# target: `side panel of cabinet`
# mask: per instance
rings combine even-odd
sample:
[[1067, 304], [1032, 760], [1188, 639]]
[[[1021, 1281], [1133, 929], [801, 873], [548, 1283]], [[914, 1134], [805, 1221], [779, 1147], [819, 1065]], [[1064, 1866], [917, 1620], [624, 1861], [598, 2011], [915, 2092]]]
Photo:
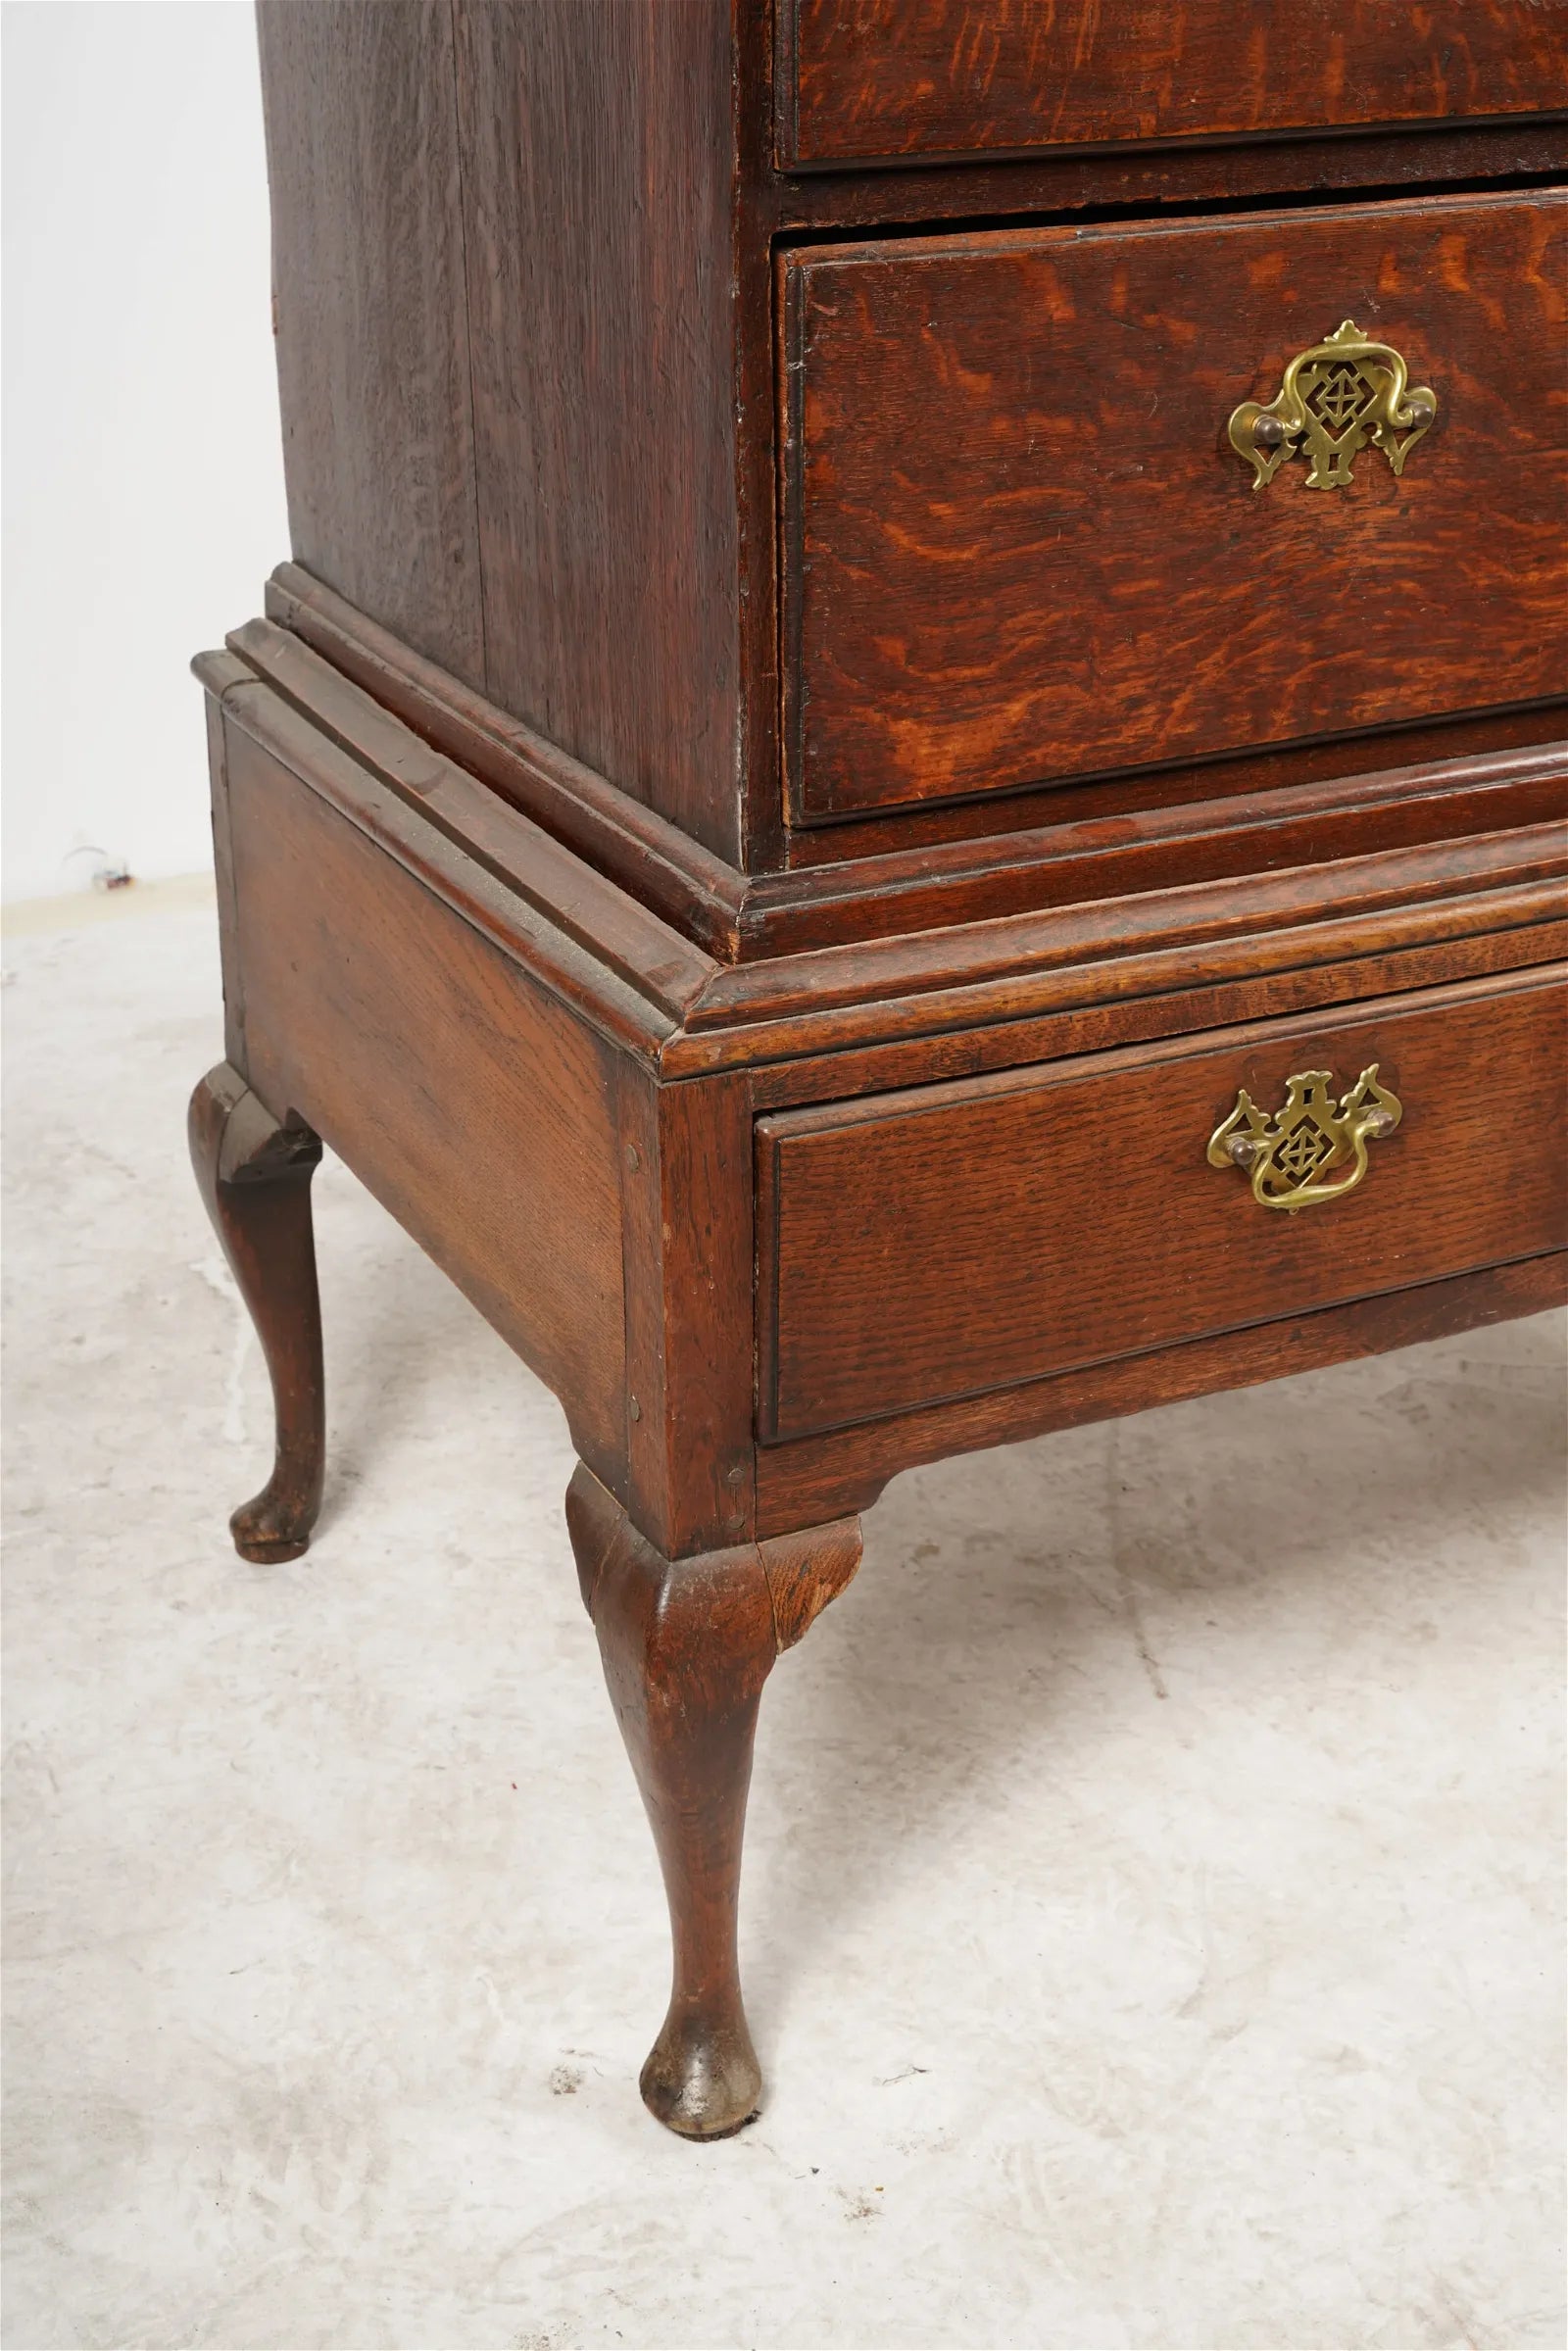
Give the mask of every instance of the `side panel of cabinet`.
[[733, 51], [728, 0], [260, 0], [280, 373], [293, 551], [299, 562], [357, 608], [628, 794], [732, 859], [740, 846], [741, 632], [735, 367]]
[[617, 1493], [625, 1485], [625, 1359], [616, 1054], [612, 1047], [233, 722], [225, 728], [228, 828], [233, 889], [232, 961], [243, 976], [243, 1039], [247, 1075], [276, 1116], [297, 1113], [326, 1141], [561, 1398], [580, 1453]]

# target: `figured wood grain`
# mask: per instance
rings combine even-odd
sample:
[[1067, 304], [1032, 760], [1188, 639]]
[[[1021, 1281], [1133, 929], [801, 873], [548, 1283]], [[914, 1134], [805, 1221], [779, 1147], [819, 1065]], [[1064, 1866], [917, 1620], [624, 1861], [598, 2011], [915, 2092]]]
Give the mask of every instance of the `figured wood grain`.
[[[802, 250], [784, 263], [785, 688], [794, 808], [801, 819], [966, 795], [1556, 694], [1568, 672], [1568, 410], [1562, 379], [1567, 197], [1419, 200], [1152, 226], [1106, 224]], [[1397, 479], [1375, 450], [1362, 453], [1349, 490], [1307, 492], [1295, 463], [1260, 493], [1223, 436], [1238, 400], [1272, 397], [1287, 360], [1348, 317], [1397, 348], [1440, 399], [1439, 420]]]
[[272, 226], [274, 316], [291, 543], [295, 557], [410, 644], [472, 684], [485, 678], [451, 0], [259, 0], [258, 16]]
[[561, 1398], [579, 1452], [612, 1488], [624, 1487], [624, 1330], [614, 1047], [320, 797], [243, 726], [230, 704], [227, 754], [240, 963], [245, 976], [249, 1079], [279, 1116], [296, 1113], [336, 1151]]
[[[1563, 1083], [1563, 972], [1559, 968], [1248, 1031], [822, 1109], [781, 1113], [759, 1122], [760, 1431], [766, 1440], [795, 1438], [1558, 1249], [1568, 1240], [1568, 1120]], [[1375, 1149], [1366, 1180], [1344, 1200], [1292, 1216], [1260, 1208], [1241, 1171], [1208, 1166], [1204, 1147], [1244, 1087], [1265, 1110], [1282, 1105], [1291, 1073], [1326, 1067], [1343, 1093], [1371, 1062], [1405, 1106], [1402, 1126]]]
[[[1290, 840], [1307, 840], [1312, 858], [1346, 855], [1375, 838], [1391, 843], [1540, 820], [1568, 793], [1568, 705], [1397, 731], [1048, 791], [961, 808], [909, 810], [795, 833], [788, 846], [795, 870], [749, 874], [725, 862], [432, 662], [411, 652], [297, 565], [285, 564], [268, 585], [269, 633], [253, 621], [227, 642], [277, 682], [323, 725], [341, 730], [342, 683], [331, 701], [307, 681], [327, 675], [281, 650], [295, 639], [361, 690], [361, 711], [391, 712], [469, 777], [462, 816], [473, 841], [481, 783], [713, 956], [740, 962], [900, 930], [993, 916], [1104, 890], [1119, 865], [1153, 886], [1291, 861]], [[509, 856], [508, 876], [530, 889], [548, 863], [533, 835], [525, 863]]]
[[1243, 11], [1216, 0], [779, 0], [778, 138], [781, 162], [814, 165], [1092, 142], [1265, 134], [1308, 127], [1494, 116], [1568, 106], [1568, 30], [1561, 11], [1527, 0], [1442, 0], [1417, 10], [1363, 0], [1255, 0]]
[[[1278, 792], [1315, 783], [1339, 783], [1354, 776], [1381, 777], [1410, 768], [1447, 766], [1495, 752], [1560, 743], [1568, 732], [1568, 695], [1556, 695], [1520, 707], [1498, 706], [1482, 712], [1433, 717], [1418, 722], [1226, 754], [1216, 759], [1115, 771], [1077, 782], [1055, 781], [1008, 795], [901, 807], [789, 831], [786, 844], [787, 876], [758, 875], [755, 902], [775, 891], [787, 898], [796, 877], [818, 867], [969, 846], [980, 857], [991, 842], [1078, 820], [1175, 811], [1188, 803], [1234, 802], [1245, 824]], [[819, 885], [829, 897], [838, 885], [830, 878]]]
[[1298, 194], [1321, 202], [1338, 193], [1398, 192], [1493, 181], [1502, 184], [1560, 175], [1568, 149], [1568, 118], [1555, 113], [1344, 132], [1331, 128], [1252, 140], [1123, 142], [1101, 147], [1047, 147], [999, 155], [982, 150], [936, 160], [911, 158], [873, 171], [857, 162], [770, 175], [757, 210], [774, 234], [856, 229], [1020, 220], [1112, 206], [1153, 216], [1185, 204], [1266, 203]]

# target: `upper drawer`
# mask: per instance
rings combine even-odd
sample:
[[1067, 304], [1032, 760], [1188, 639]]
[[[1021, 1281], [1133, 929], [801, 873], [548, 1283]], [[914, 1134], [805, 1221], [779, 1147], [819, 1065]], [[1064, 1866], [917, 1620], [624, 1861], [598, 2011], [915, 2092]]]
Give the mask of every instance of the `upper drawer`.
[[1294, 130], [1497, 116], [1568, 106], [1568, 12], [1542, 0], [1438, 0], [1418, 10], [1384, 0], [1255, 0], [1243, 11], [1227, 0], [778, 0], [777, 146], [781, 164], [814, 166], [1047, 149], [1066, 144], [1279, 133]]
[[[1164, 224], [1049, 228], [799, 249], [782, 260], [784, 755], [792, 820], [973, 795], [1550, 696], [1568, 687], [1568, 391], [1563, 193], [1381, 203]], [[1350, 319], [1386, 356], [1305, 367], [1296, 380], [1324, 434], [1351, 444], [1396, 388], [1392, 352], [1436, 398], [1436, 420], [1414, 447], [1389, 433], [1401, 473], [1374, 440], [1319, 468], [1343, 486], [1312, 486], [1304, 447], [1262, 487], [1227, 436], [1238, 404], [1277, 400], [1286, 368]]]

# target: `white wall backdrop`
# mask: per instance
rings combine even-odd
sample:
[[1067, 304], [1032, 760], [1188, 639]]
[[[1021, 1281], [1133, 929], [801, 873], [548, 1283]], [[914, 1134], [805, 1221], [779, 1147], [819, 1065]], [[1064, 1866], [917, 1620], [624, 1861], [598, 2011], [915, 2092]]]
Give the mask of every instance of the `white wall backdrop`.
[[188, 657], [259, 610], [264, 576], [287, 550], [270, 309], [269, 234], [255, 31], [247, 0], [8, 0], [4, 8], [4, 893], [7, 899], [52, 895], [91, 881], [90, 844], [147, 880], [196, 870], [210, 863], [203, 718]]

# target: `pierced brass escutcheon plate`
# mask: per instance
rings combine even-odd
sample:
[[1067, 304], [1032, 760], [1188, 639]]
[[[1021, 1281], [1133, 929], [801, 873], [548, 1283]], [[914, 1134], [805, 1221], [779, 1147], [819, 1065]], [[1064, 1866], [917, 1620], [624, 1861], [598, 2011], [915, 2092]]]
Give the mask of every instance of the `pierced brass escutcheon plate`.
[[1437, 396], [1425, 386], [1409, 387], [1406, 362], [1392, 346], [1367, 338], [1348, 318], [1330, 337], [1294, 357], [1286, 367], [1279, 394], [1267, 405], [1249, 400], [1234, 410], [1228, 428], [1231, 445], [1255, 468], [1254, 491], [1264, 487], [1288, 459], [1300, 454], [1311, 461], [1304, 487], [1321, 489], [1345, 488], [1352, 482], [1352, 459], [1370, 441], [1380, 449], [1397, 477], [1409, 453], [1431, 426], [1437, 415]]
[[1373, 1063], [1336, 1105], [1330, 1071], [1311, 1071], [1289, 1077], [1285, 1106], [1272, 1116], [1259, 1111], [1245, 1089], [1239, 1092], [1235, 1108], [1210, 1137], [1206, 1156], [1213, 1167], [1235, 1166], [1250, 1174], [1253, 1197], [1262, 1206], [1294, 1213], [1305, 1206], [1341, 1199], [1360, 1184], [1368, 1168], [1368, 1141], [1391, 1135], [1402, 1120], [1402, 1106], [1396, 1097], [1377, 1082], [1378, 1064]]

